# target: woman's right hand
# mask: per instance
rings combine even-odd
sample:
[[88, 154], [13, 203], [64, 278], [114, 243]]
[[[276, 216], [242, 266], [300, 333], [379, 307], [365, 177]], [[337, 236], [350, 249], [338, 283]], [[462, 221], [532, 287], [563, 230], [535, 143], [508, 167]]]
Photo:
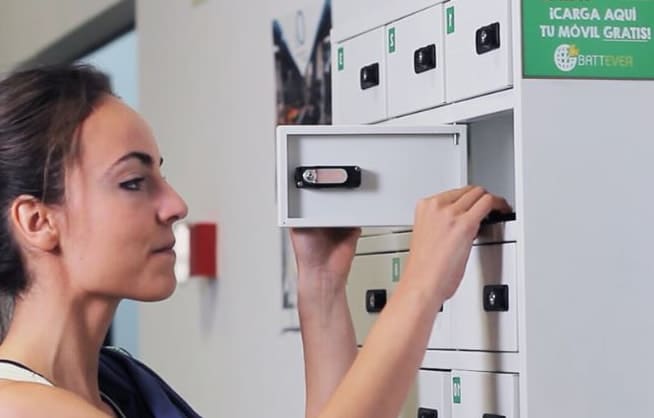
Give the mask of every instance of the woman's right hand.
[[424, 199], [418, 203], [415, 214], [415, 220], [407, 265], [404, 274], [407, 280], [422, 281], [427, 288], [436, 292], [444, 301], [452, 297], [462, 278], [472, 245], [483, 219], [492, 211], [508, 212], [512, 209], [505, 200], [490, 194], [480, 187], [469, 186], [460, 189], [452, 190]]

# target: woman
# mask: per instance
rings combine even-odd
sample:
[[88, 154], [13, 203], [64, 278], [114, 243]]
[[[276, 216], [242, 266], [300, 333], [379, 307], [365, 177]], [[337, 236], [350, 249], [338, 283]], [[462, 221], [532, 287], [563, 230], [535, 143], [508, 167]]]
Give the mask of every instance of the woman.
[[[172, 224], [186, 216], [187, 208], [180, 196], [167, 184], [160, 170], [162, 159], [149, 127], [135, 112], [113, 96], [106, 77], [88, 66], [64, 66], [17, 72], [0, 83], [0, 291], [3, 297], [0, 354], [0, 416], [98, 417], [181, 417], [198, 415], [149, 369], [126, 355], [100, 347], [121, 298], [150, 301], [168, 298], [175, 288]], [[507, 210], [506, 203], [479, 188], [467, 187], [426, 199], [418, 204], [410, 255], [403, 277], [358, 356], [344, 286], [358, 239], [359, 230], [294, 230], [292, 234], [299, 274], [299, 307], [307, 373], [307, 417], [395, 417], [417, 371], [437, 310], [456, 290], [480, 222], [491, 210]]]

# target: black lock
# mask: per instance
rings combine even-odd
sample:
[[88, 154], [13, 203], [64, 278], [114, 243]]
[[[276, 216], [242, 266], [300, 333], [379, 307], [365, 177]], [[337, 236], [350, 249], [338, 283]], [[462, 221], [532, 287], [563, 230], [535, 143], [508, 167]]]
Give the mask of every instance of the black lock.
[[503, 415], [491, 414], [483, 414], [483, 418], [505, 418], [507, 417]]
[[484, 310], [489, 312], [508, 311], [509, 309], [509, 290], [508, 285], [490, 285], [483, 288], [483, 298]]
[[417, 418], [438, 418], [438, 411], [433, 409], [423, 408], [418, 408]]
[[379, 85], [379, 63], [375, 63], [362, 68], [361, 67], [360, 74], [360, 81], [361, 89], [363, 90]]
[[434, 43], [425, 47], [418, 49], [414, 52], [414, 70], [416, 74], [431, 70], [436, 68], [436, 47]]
[[500, 49], [500, 24], [496, 22], [486, 26], [479, 28], [476, 32], [476, 50], [477, 54], [483, 54], [496, 49]]
[[328, 188], [340, 188], [353, 189], [361, 186], [362, 172], [360, 166], [300, 166], [295, 169], [294, 176], [295, 183], [297, 188], [311, 188], [315, 189]]
[[366, 308], [367, 313], [379, 313], [385, 307], [387, 300], [387, 293], [385, 289], [372, 289], [366, 291], [366, 302], [365, 300]]

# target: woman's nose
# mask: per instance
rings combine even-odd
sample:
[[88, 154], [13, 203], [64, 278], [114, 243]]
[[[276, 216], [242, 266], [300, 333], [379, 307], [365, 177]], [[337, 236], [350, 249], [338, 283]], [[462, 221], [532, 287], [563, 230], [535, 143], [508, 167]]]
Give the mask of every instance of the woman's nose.
[[173, 188], [173, 187], [166, 183], [165, 199], [164, 197], [160, 212], [160, 219], [163, 223], [170, 224], [183, 219], [188, 215], [188, 206], [184, 200]]

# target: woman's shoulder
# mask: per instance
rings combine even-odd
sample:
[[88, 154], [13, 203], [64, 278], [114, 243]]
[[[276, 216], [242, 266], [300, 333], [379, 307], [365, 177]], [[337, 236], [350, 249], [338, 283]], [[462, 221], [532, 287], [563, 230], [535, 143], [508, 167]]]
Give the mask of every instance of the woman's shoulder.
[[[106, 347], [101, 350], [99, 376], [100, 387], [107, 395], [120, 399], [131, 399], [132, 407], [139, 411], [165, 411], [165, 413], [155, 413], [154, 416], [179, 417], [200, 417], [181, 396], [164, 381], [158, 374], [124, 350], [111, 347]], [[145, 416], [141, 412], [133, 414], [137, 416]]]
[[0, 380], [0, 409], [3, 416], [18, 416], [27, 418], [48, 416], [53, 418], [74, 417], [107, 418], [108, 416], [78, 396], [66, 390], [37, 383], [33, 383], [4, 380]]

